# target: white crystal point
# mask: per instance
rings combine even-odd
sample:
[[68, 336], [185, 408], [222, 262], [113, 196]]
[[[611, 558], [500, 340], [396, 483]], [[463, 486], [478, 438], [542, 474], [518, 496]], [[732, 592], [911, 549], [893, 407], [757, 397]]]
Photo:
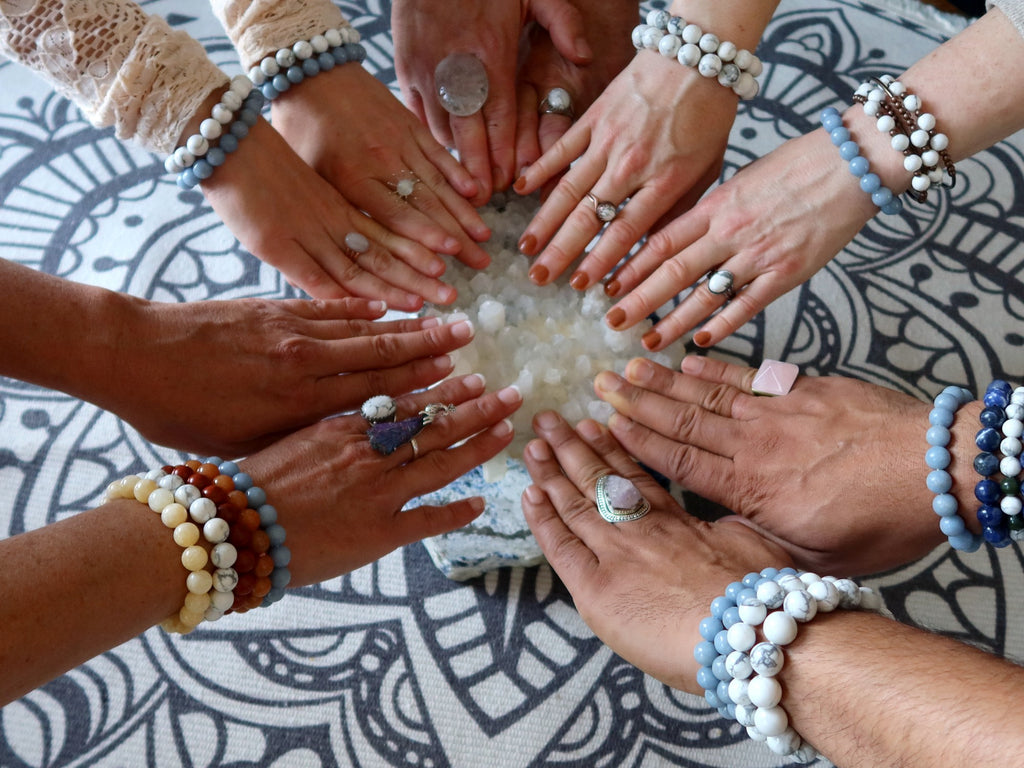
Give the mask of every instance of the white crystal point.
[[396, 414], [396, 407], [392, 397], [385, 395], [378, 395], [368, 399], [362, 404], [361, 411], [363, 417], [371, 423], [375, 423], [392, 419]]
[[628, 510], [637, 506], [642, 501], [642, 495], [631, 481], [618, 475], [609, 475], [605, 481], [604, 490], [610, 504], [617, 510]]
[[468, 53], [454, 53], [441, 60], [435, 70], [435, 82], [439, 99], [443, 107], [450, 113], [457, 116], [468, 116], [478, 112], [487, 99], [489, 87], [486, 71], [482, 63], [475, 55]]
[[405, 198], [412, 194], [416, 183], [414, 179], [410, 178], [403, 178], [396, 184], [396, 191], [399, 196]]

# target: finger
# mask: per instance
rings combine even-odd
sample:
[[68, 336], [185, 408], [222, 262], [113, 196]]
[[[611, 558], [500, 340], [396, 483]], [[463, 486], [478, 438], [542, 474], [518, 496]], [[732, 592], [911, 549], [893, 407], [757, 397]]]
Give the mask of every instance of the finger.
[[701, 347], [708, 347], [718, 343], [736, 331], [758, 314], [769, 304], [781, 295], [786, 289], [772, 289], [766, 287], [771, 284], [769, 278], [760, 278], [736, 292], [735, 296], [694, 335], [694, 342]]
[[488, 143], [488, 134], [483, 113], [479, 112], [464, 117], [449, 115], [448, 121], [457, 151], [461, 162], [477, 183], [478, 195], [470, 200], [476, 206], [482, 206], [489, 200], [493, 192], [494, 173], [492, 169]]
[[411, 251], [413, 261], [409, 264], [427, 276], [438, 277], [445, 272], [445, 263], [435, 252], [455, 255], [462, 246], [453, 233], [461, 230], [427, 185], [419, 184], [414, 188], [418, 204], [412, 205], [396, 193], [392, 182], [368, 178], [363, 183], [352, 185], [348, 190], [353, 204], [365, 211], [376, 221], [397, 235], [424, 246], [424, 250], [415, 249]]
[[524, 450], [523, 459], [535, 487], [541, 491], [547, 501], [556, 511], [560, 524], [550, 521], [557, 534], [563, 526], [565, 532], [580, 541], [580, 532], [585, 531], [596, 522], [603, 522], [592, 500], [582, 493], [580, 489], [563, 472], [560, 461], [549, 444], [543, 438], [530, 441]]
[[[564, 418], [553, 411], [544, 411], [535, 415], [533, 422], [534, 433], [546, 442], [554, 453], [566, 476], [589, 501], [593, 502], [595, 498], [594, 490], [597, 479], [608, 473], [608, 464], [584, 443]], [[544, 488], [559, 509], [563, 507], [549, 486]]]
[[524, 195], [531, 194], [549, 179], [567, 169], [572, 163], [583, 155], [590, 141], [590, 128], [585, 122], [579, 121], [550, 149], [546, 152], [534, 163], [528, 166], [513, 186], [516, 192]]
[[407, 510], [400, 510], [390, 524], [397, 546], [413, 543], [434, 536], [449, 532], [468, 525], [483, 512], [486, 506], [485, 500], [479, 496], [468, 499], [458, 500], [442, 506], [422, 506]]
[[493, 185], [493, 191], [506, 191], [515, 179], [515, 153], [517, 108], [515, 82], [511, 77], [507, 79], [495, 77], [491, 82], [488, 98], [482, 109], [487, 135], [487, 144], [490, 152], [491, 174]]
[[680, 369], [682, 373], [688, 376], [699, 378], [707, 382], [727, 385], [747, 394], [752, 393], [752, 385], [757, 372], [755, 368], [735, 364], [702, 355], [688, 355], [680, 362]]
[[575, 64], [582, 66], [589, 64], [593, 58], [593, 52], [586, 38], [583, 16], [577, 8], [566, 0], [548, 0], [548, 2], [536, 3], [531, 7], [536, 22], [546, 29], [556, 50], [565, 58]]
[[520, 175], [525, 171], [526, 167], [537, 161], [541, 155], [542, 150], [538, 141], [538, 105], [539, 101], [537, 91], [530, 83], [520, 82], [517, 86], [517, 111], [515, 160]]
[[[528, 525], [548, 561], [573, 594], [581, 594], [580, 590], [592, 582], [591, 576], [600, 563], [592, 551], [563, 521], [560, 510], [556, 508], [540, 485], [530, 485], [524, 491], [522, 498], [522, 508]], [[527, 445], [524, 454], [535, 482], [542, 482], [545, 478], [560, 475], [560, 471], [552, 453], [543, 441], [535, 440]]]
[[427, 162], [433, 165], [443, 176], [448, 184], [432, 183], [432, 187], [447, 209], [469, 235], [478, 242], [483, 242], [489, 239], [492, 233], [470, 201], [479, 193], [479, 186], [467, 169], [461, 164], [443, 147], [426, 135], [420, 135], [420, 148]]
[[321, 375], [330, 377], [339, 373], [375, 370], [399, 365], [419, 359], [445, 354], [466, 345], [473, 339], [475, 329], [469, 320], [460, 320], [449, 324], [443, 324], [412, 332], [368, 334], [351, 338], [331, 340], [317, 346], [316, 352]]
[[645, 497], [655, 506], [673, 508], [675, 504], [673, 499], [654, 479], [623, 447], [607, 428], [592, 419], [585, 419], [577, 425], [576, 432], [586, 443], [611, 469], [615, 473], [632, 481]]
[[[429, 452], [449, 449], [455, 444], [473, 435], [497, 425], [500, 420], [507, 419], [522, 405], [522, 395], [516, 387], [509, 386], [458, 405], [454, 413], [447, 415], [436, 420], [421, 432], [417, 438], [419, 447], [419, 455], [422, 460]], [[467, 470], [476, 464], [470, 464]]]
[[418, 270], [405, 259], [417, 262], [419, 246], [411, 247], [411, 242], [383, 229], [384, 237], [378, 242], [371, 241], [370, 248], [365, 252], [357, 254], [355, 260], [345, 259], [332, 262], [331, 269], [338, 283], [356, 295], [382, 298], [393, 308], [408, 311], [418, 311], [425, 300], [438, 304], [450, 304], [458, 296], [454, 288]]
[[[617, 204], [618, 198], [602, 196], [594, 187], [591, 191], [582, 193], [575, 206], [568, 214], [555, 236], [543, 249], [531, 267], [529, 274], [530, 279], [538, 285], [543, 285], [557, 278], [584, 253], [588, 245], [600, 234], [608, 229], [598, 216], [595, 209], [608, 203]], [[569, 173], [557, 185], [545, 205], [549, 204], [558, 197], [564, 197], [556, 206], [563, 206], [569, 202], [569, 195], [576, 195], [574, 185], [565, 183], [573, 172]], [[572, 277], [572, 287], [583, 290], [591, 283], [585, 272], [575, 271]]]
[[537, 130], [540, 152], [545, 153], [572, 127], [572, 120], [568, 115], [554, 114], [545, 114], [540, 116], [539, 125]]
[[367, 370], [326, 377], [318, 380], [314, 401], [322, 406], [321, 417], [347, 410], [351, 410], [369, 398], [382, 394], [396, 395], [430, 387], [452, 373], [455, 363], [448, 354], [435, 357], [415, 360], [399, 365], [373, 370]]

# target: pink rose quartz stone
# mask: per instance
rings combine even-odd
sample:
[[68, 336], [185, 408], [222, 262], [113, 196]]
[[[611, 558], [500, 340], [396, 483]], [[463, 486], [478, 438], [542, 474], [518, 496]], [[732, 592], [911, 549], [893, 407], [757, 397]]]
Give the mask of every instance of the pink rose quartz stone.
[[605, 482], [604, 491], [609, 502], [614, 509], [632, 509], [641, 502], [642, 496], [634, 484], [626, 478], [615, 475], [609, 475]]
[[766, 359], [759, 368], [752, 385], [752, 390], [755, 395], [781, 396], [789, 392], [799, 374], [799, 367], [795, 364]]

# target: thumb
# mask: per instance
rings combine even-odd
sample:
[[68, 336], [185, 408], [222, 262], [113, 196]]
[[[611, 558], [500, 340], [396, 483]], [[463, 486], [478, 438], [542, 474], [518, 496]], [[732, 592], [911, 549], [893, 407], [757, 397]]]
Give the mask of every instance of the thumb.
[[568, 0], [536, 0], [532, 5], [532, 15], [539, 25], [546, 29], [556, 50], [568, 60], [577, 65], [585, 65], [591, 62], [594, 54], [585, 37], [582, 13]]

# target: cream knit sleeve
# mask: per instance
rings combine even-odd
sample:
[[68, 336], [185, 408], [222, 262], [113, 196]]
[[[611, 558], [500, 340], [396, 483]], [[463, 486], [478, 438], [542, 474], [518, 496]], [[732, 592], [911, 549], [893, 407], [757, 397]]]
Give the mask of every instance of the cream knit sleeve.
[[340, 10], [329, 0], [211, 0], [212, 8], [238, 52], [240, 60], [246, 71], [265, 56], [283, 48], [290, 47], [298, 40], [309, 40], [312, 36], [324, 33], [326, 29], [348, 26]]
[[75, 102], [89, 121], [98, 127], [113, 125], [119, 139], [132, 139], [152, 152], [165, 153], [173, 150], [185, 126], [214, 88], [226, 86], [228, 79], [208, 58], [203, 47], [183, 31], [172, 29], [163, 18], [151, 16], [129, 0], [0, 0], [0, 52], [41, 75], [62, 94]]
[[1020, 34], [1024, 37], [1024, 0], [990, 0], [986, 4], [988, 8], [997, 7], [1011, 20]]

